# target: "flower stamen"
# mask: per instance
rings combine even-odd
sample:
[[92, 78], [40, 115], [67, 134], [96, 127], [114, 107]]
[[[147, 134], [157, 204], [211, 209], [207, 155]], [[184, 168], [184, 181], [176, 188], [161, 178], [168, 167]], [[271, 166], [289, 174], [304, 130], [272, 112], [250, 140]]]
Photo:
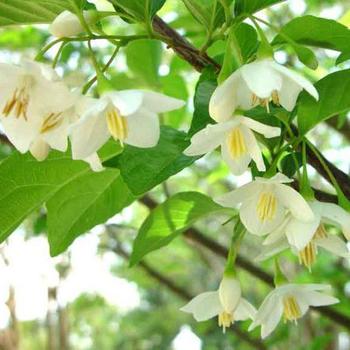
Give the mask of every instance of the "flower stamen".
[[128, 132], [128, 126], [126, 118], [120, 115], [119, 111], [115, 108], [112, 109], [112, 110], [107, 113], [107, 122], [108, 128], [112, 136], [116, 139], [122, 142], [127, 138]]
[[234, 324], [234, 318], [233, 313], [228, 313], [224, 311], [225, 312], [220, 313], [218, 317], [218, 325], [223, 328], [223, 333], [225, 333], [227, 327], [228, 328]]
[[51, 113], [46, 117], [45, 117], [42, 125], [40, 131], [42, 134], [52, 130], [53, 129], [57, 127], [62, 123], [62, 119], [61, 117], [62, 113]]
[[16, 88], [12, 96], [6, 104], [2, 112], [6, 118], [7, 117], [8, 117], [13, 110], [15, 115], [16, 119], [23, 117], [27, 122], [27, 112], [29, 101], [29, 94], [28, 94], [26, 86], [25, 86], [21, 88], [20, 89]]
[[280, 106], [280, 102], [279, 95], [277, 90], [274, 90], [272, 93], [271, 97], [274, 104], [278, 106]]
[[323, 224], [320, 224], [317, 229], [313, 238], [314, 239], [328, 238], [327, 237], [327, 232]]
[[289, 321], [294, 321], [296, 324], [298, 319], [301, 317], [301, 311], [299, 306], [294, 296], [287, 296], [283, 298], [284, 316], [284, 322]]
[[231, 156], [233, 159], [237, 159], [246, 154], [247, 150], [247, 149], [242, 131], [241, 132], [240, 128], [234, 128], [229, 134], [227, 141], [229, 152]]
[[275, 215], [277, 207], [277, 201], [275, 196], [272, 192], [268, 193], [264, 192], [266, 193], [261, 193], [258, 201], [257, 208], [257, 213], [260, 220], [264, 222], [264, 221], [268, 221], [273, 219]]
[[309, 269], [310, 273], [311, 271], [311, 266], [315, 263], [316, 259], [317, 252], [317, 248], [314, 242], [312, 241], [308, 243], [308, 244], [303, 250], [299, 252], [299, 259], [302, 264]]

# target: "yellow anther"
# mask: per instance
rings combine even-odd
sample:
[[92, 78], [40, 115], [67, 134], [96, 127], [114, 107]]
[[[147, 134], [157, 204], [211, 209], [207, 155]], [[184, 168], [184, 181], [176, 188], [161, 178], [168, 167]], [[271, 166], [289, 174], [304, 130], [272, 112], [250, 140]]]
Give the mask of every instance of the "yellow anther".
[[45, 133], [57, 127], [62, 123], [62, 119], [61, 117], [62, 113], [51, 113], [44, 119], [43, 123], [41, 127], [40, 133]]
[[112, 136], [116, 139], [121, 141], [122, 142], [127, 138], [128, 132], [128, 126], [127, 121], [125, 117], [121, 116], [118, 110], [114, 108], [107, 113], [107, 122], [108, 128]]
[[301, 311], [299, 306], [294, 296], [287, 296], [283, 298], [284, 316], [284, 321], [292, 321], [296, 322], [301, 316]]
[[247, 150], [243, 134], [240, 128], [234, 128], [229, 134], [227, 140], [228, 149], [230, 154], [233, 159], [237, 159], [246, 154]]
[[275, 216], [277, 205], [277, 200], [274, 194], [265, 192], [261, 193], [258, 201], [257, 208], [257, 213], [260, 220], [264, 222], [265, 221], [273, 220]]
[[311, 267], [314, 263], [316, 261], [317, 249], [317, 248], [314, 242], [312, 241], [308, 243], [308, 244], [303, 250], [299, 252], [299, 259], [301, 263], [305, 266], [311, 271]]
[[255, 106], [259, 99], [257, 95], [253, 93], [251, 97], [251, 105], [254, 106]]
[[225, 312], [220, 313], [218, 317], [218, 325], [223, 328], [223, 332], [225, 333], [227, 327], [228, 329], [233, 323], [234, 325], [234, 317], [233, 313], [228, 313], [224, 311]]
[[27, 87], [23, 87], [19, 89], [15, 89], [15, 90], [12, 96], [5, 105], [2, 112], [3, 113], [5, 117], [8, 117], [13, 111], [16, 118], [20, 118], [23, 117], [26, 121], [27, 119], [27, 112], [29, 101], [29, 95], [27, 92]]
[[278, 91], [276, 90], [275, 89], [272, 93], [271, 97], [274, 104], [278, 106], [280, 105], [280, 101]]
[[320, 238], [327, 238], [327, 232], [323, 224], [320, 224], [317, 229], [313, 238], [315, 239]]

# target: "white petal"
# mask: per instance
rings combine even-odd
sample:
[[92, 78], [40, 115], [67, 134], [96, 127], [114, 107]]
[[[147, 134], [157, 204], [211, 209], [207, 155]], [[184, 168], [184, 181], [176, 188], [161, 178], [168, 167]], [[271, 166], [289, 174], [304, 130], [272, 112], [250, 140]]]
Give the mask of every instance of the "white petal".
[[256, 194], [255, 198], [243, 202], [240, 211], [240, 217], [242, 222], [249, 232], [253, 234], [261, 236], [270, 233], [275, 230], [278, 226], [282, 224], [285, 214], [285, 210], [278, 200], [277, 201], [274, 215], [272, 220], [266, 220], [262, 221], [259, 217], [257, 212], [260, 193]]
[[89, 164], [91, 168], [94, 172], [100, 172], [104, 170], [104, 168], [99, 157], [97, 153], [94, 153], [88, 157], [84, 159], [83, 160]]
[[241, 73], [243, 78], [247, 84], [249, 88], [257, 97], [262, 98], [270, 98], [274, 90], [280, 91], [282, 84], [282, 79], [280, 74], [270, 67], [270, 59], [266, 59], [264, 60], [258, 60], [249, 64], [245, 65], [241, 67]]
[[160, 137], [160, 128], [158, 115], [143, 108], [140, 108], [137, 112], [133, 114], [126, 117], [128, 126], [128, 135], [126, 139], [125, 138], [125, 143], [134, 146], [142, 148], [148, 148], [153, 147], [157, 145]]
[[233, 207], [233, 208], [238, 204], [248, 200], [256, 195], [257, 191], [261, 190], [261, 186], [257, 183], [254, 181], [237, 188], [237, 189], [216, 198], [215, 197], [215, 201], [219, 204], [223, 206], [229, 207]]
[[350, 214], [338, 205], [331, 203], [325, 203], [316, 201], [312, 204], [322, 217], [330, 221], [330, 223], [340, 226], [346, 238], [350, 241]]
[[210, 100], [209, 107], [209, 111], [210, 115], [215, 121], [219, 122], [226, 121], [231, 118], [234, 112], [237, 107], [236, 92], [239, 87], [242, 80], [239, 69], [227, 79], [220, 85], [216, 88]]
[[240, 300], [241, 296], [241, 287], [239, 281], [235, 278], [224, 276], [224, 277], [221, 282], [219, 288], [219, 297], [221, 304], [226, 312], [229, 313], [233, 312], [234, 310], [237, 306]]
[[339, 301], [337, 298], [321, 293], [314, 291], [299, 291], [298, 294], [298, 299], [299, 299], [308, 305], [313, 306], [321, 306], [332, 305], [338, 303]]
[[242, 124], [246, 125], [249, 128], [263, 135], [268, 138], [271, 138], [279, 136], [281, 132], [280, 128], [276, 127], [269, 126], [254, 120], [250, 118], [244, 117], [242, 117]]
[[200, 294], [190, 301], [190, 302], [180, 309], [182, 312], [192, 313], [196, 321], [200, 322], [205, 321], [212, 318], [219, 314], [223, 311], [219, 298], [219, 294], [216, 290], [215, 292], [207, 292]]
[[99, 148], [103, 146], [110, 136], [107, 125], [105, 114], [105, 109], [100, 110], [104, 105], [99, 105], [98, 107], [90, 109], [76, 124], [72, 125], [71, 134], [72, 151], [72, 155], [73, 159], [84, 159], [88, 157], [92, 154], [96, 152]]
[[138, 111], [141, 107], [143, 100], [143, 93], [138, 90], [121, 90], [123, 91], [110, 92], [103, 95], [102, 97], [108, 104], [108, 101], [112, 102], [117, 108], [122, 116], [128, 116]]
[[48, 143], [51, 148], [62, 152], [66, 151], [68, 147], [68, 140], [69, 122], [67, 117], [63, 117], [63, 119], [61, 123], [57, 128], [53, 128], [52, 130], [42, 134], [42, 138]]
[[260, 250], [260, 254], [254, 259], [254, 261], [259, 262], [264, 261], [272, 257], [289, 248], [289, 244], [288, 244], [287, 240], [283, 239], [268, 245], [264, 245]]
[[6, 135], [14, 146], [19, 152], [24, 153], [28, 151], [32, 142], [36, 139], [39, 134], [40, 125], [36, 119], [32, 122], [29, 120], [27, 121], [22, 118], [17, 118], [10, 116], [7, 118], [2, 118], [2, 126]]
[[312, 239], [315, 234], [318, 227], [320, 223], [320, 217], [317, 215], [315, 215], [315, 219], [310, 222], [305, 222], [292, 218], [289, 223], [286, 227], [286, 234], [289, 244], [295, 247], [299, 251], [303, 250], [306, 246]]
[[266, 178], [256, 177], [255, 180], [260, 183], [269, 184], [289, 183], [290, 183], [294, 181], [294, 180], [289, 178], [285, 175], [281, 173], [278, 173], [271, 178]]
[[305, 222], [310, 222], [314, 220], [314, 216], [313, 212], [308, 204], [305, 200], [297, 191], [290, 187], [286, 185], [282, 184], [276, 184], [275, 189], [276, 195], [283, 205], [290, 210], [293, 216], [298, 219]]
[[49, 153], [50, 149], [49, 145], [41, 138], [37, 138], [33, 143], [30, 148], [30, 151], [36, 160], [41, 161], [45, 160], [47, 157]]
[[263, 243], [263, 245], [269, 245], [274, 243], [282, 239], [286, 241], [285, 233], [286, 227], [289, 223], [290, 219], [290, 215], [287, 215], [284, 220], [282, 224], [275, 230], [270, 233], [266, 238]]
[[266, 169], [265, 165], [260, 148], [254, 134], [247, 126], [243, 125], [240, 127], [243, 134], [250, 157], [254, 160], [259, 171], [265, 171]]
[[301, 75], [271, 60], [270, 64], [275, 70], [281, 73], [286, 77], [292, 80], [306, 91], [318, 101], [319, 95], [317, 91], [310, 81], [305, 78]]
[[142, 91], [143, 95], [142, 107], [150, 111], [158, 114], [175, 110], [182, 108], [186, 104], [184, 101], [171, 97], [167, 96], [163, 94], [151, 91]]
[[217, 148], [222, 142], [226, 133], [237, 123], [233, 121], [228, 121], [230, 122], [225, 122], [213, 125], [209, 125], [205, 128], [201, 130], [197, 133], [191, 138], [191, 145], [183, 153], [189, 156], [192, 156], [205, 154], [210, 152]]
[[282, 80], [282, 86], [280, 91], [278, 92], [279, 100], [280, 105], [286, 109], [288, 111], [292, 111], [296, 105], [297, 99], [300, 93], [303, 89], [303, 88], [294, 81], [284, 76]]
[[255, 317], [255, 319], [251, 326], [249, 327], [249, 331], [255, 328], [256, 326], [261, 325], [261, 334], [262, 338], [266, 338], [277, 326], [281, 318], [283, 311], [283, 307], [282, 302], [275, 290], [273, 290], [265, 299], [258, 311]]
[[221, 147], [221, 151], [222, 157], [225, 162], [229, 167], [231, 171], [234, 175], [242, 175], [248, 168], [249, 164], [251, 160], [251, 156], [247, 153], [244, 154], [238, 158], [234, 159], [232, 157], [229, 150], [227, 142], [226, 141], [222, 143]]
[[328, 237], [324, 238], [319, 238], [315, 240], [315, 243], [319, 246], [332, 253], [338, 256], [345, 258], [350, 258], [350, 253], [346, 243], [341, 239], [337, 236], [333, 235], [328, 235]]
[[293, 289], [305, 291], [323, 291], [330, 292], [332, 289], [331, 285], [323, 284], [319, 284], [310, 283], [306, 284], [289, 284]]
[[256, 308], [244, 298], [241, 298], [238, 304], [238, 305], [234, 311], [233, 316], [234, 314], [234, 320], [237, 321], [241, 321], [249, 319], [254, 319], [257, 312]]
[[259, 105], [259, 101], [253, 99], [253, 94], [246, 83], [242, 77], [239, 81], [239, 86], [237, 86], [234, 90], [236, 94], [235, 94], [236, 108], [238, 109], [248, 110]]

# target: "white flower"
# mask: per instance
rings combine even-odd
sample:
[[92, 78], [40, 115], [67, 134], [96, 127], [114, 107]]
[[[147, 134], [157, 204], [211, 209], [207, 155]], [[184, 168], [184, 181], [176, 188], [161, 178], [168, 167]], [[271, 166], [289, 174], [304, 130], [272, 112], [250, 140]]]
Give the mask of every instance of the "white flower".
[[265, 299], [258, 311], [254, 320], [249, 329], [250, 331], [261, 324], [261, 337], [266, 338], [277, 326], [283, 314], [285, 321], [293, 321], [295, 322], [307, 312], [310, 306], [322, 306], [334, 304], [339, 302], [338, 299], [323, 293], [324, 292], [329, 292], [331, 288], [330, 286], [321, 284], [285, 284], [274, 289]]
[[181, 308], [181, 311], [192, 313], [196, 321], [200, 322], [208, 320], [218, 315], [218, 325], [223, 327], [224, 333], [226, 328], [228, 328], [236, 321], [251, 319], [255, 317], [256, 310], [247, 300], [241, 297], [241, 289], [239, 281], [232, 277], [224, 277], [221, 283], [218, 291], [206, 292], [199, 295], [192, 299], [188, 304]]
[[5, 133], [13, 145], [22, 153], [31, 150], [33, 154], [38, 160], [42, 160], [46, 157], [49, 150], [49, 146], [60, 151], [64, 151], [67, 147], [67, 125], [69, 111], [75, 102], [77, 98], [76, 94], [71, 93], [64, 83], [60, 81], [54, 70], [47, 66], [39, 63], [28, 61], [22, 61], [20, 65], [0, 64], [0, 112], [1, 110], [0, 119]]
[[270, 58], [257, 61], [244, 65], [237, 70], [224, 82], [217, 88], [211, 98], [209, 108], [210, 114], [213, 119], [217, 121], [224, 121], [229, 119], [236, 109], [250, 109], [259, 104], [264, 105], [268, 110], [271, 99], [276, 105], [281, 105], [289, 111], [293, 110], [299, 93], [304, 89], [316, 99], [318, 99], [318, 92], [308, 80], [298, 74], [279, 64]]
[[156, 146], [159, 140], [160, 132], [158, 113], [165, 112], [180, 108], [184, 105], [184, 102], [174, 98], [168, 97], [159, 93], [137, 90], [127, 90], [115, 92], [107, 93], [99, 99], [86, 99], [82, 116], [79, 121], [72, 126], [71, 137], [73, 159], [85, 159], [99, 150], [111, 136], [122, 143], [142, 148], [148, 148]]
[[[51, 24], [49, 30], [52, 35], [58, 38], [75, 36], [85, 31], [79, 19], [76, 15], [71, 12], [66, 10], [59, 14], [54, 20]], [[84, 15], [85, 20], [88, 24], [93, 23], [96, 17], [94, 12], [90, 11], [84, 11], [83, 15]]]
[[216, 199], [219, 204], [229, 207], [234, 207], [241, 203], [239, 211], [241, 220], [244, 225], [252, 234], [261, 235], [268, 234], [277, 228], [283, 221], [287, 212], [291, 212], [292, 216], [303, 222], [311, 222], [314, 218], [313, 213], [308, 204], [300, 194], [292, 188], [283, 183], [289, 183], [293, 181], [281, 173], [277, 173], [274, 177], [267, 179], [258, 177], [253, 181], [239, 188]]
[[324, 224], [331, 224], [341, 229], [346, 237], [349, 238], [350, 230], [350, 214], [338, 205], [331, 203], [324, 203], [315, 200], [309, 203], [310, 207], [314, 214], [314, 220], [307, 223], [299, 220], [288, 215], [280, 228], [268, 235], [264, 242], [265, 248], [257, 260], [264, 260], [279, 252], [284, 250], [290, 246], [295, 253], [299, 256], [301, 262], [310, 269], [316, 259], [317, 251], [317, 247], [321, 247], [340, 257], [349, 258], [350, 254], [346, 243], [336, 235], [328, 234], [325, 228]]
[[240, 175], [246, 171], [252, 158], [261, 172], [266, 170], [259, 146], [253, 131], [255, 131], [269, 138], [279, 136], [281, 132], [279, 128], [265, 125], [254, 120], [243, 116], [236, 116], [231, 120], [208, 126], [193, 136], [191, 140], [191, 145], [183, 152], [187, 155], [192, 156], [201, 155], [212, 151], [220, 145], [223, 158], [230, 168], [233, 174]]

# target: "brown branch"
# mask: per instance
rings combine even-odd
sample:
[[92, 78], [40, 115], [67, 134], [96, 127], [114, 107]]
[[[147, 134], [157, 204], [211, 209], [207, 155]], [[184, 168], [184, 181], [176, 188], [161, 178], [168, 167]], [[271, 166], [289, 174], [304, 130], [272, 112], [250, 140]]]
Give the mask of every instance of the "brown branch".
[[219, 72], [221, 66], [206, 54], [201, 52], [185, 39], [178, 33], [164, 22], [159, 16], [155, 16], [153, 23], [153, 27], [156, 32], [162, 35], [169, 47], [173, 49], [176, 53], [191, 65], [199, 72], [203, 70], [207, 66], [211, 65], [215, 67]]
[[[198, 230], [194, 228], [189, 228], [182, 234], [191, 240], [204, 246], [209, 250], [219, 256], [226, 258], [228, 254], [228, 249], [225, 247], [206, 236]], [[236, 262], [238, 267], [241, 268], [260, 280], [273, 287], [273, 276], [253, 264], [248, 260], [242, 256], [238, 255]], [[326, 306], [321, 308], [311, 308], [315, 311], [344, 327], [350, 331], [350, 317], [347, 316], [329, 307]], [[158, 204], [154, 200], [148, 196], [145, 196], [140, 199], [140, 202], [147, 206], [151, 210], [155, 208]]]
[[[139, 265], [144, 271], [154, 279], [164, 286], [176, 295], [185, 301], [189, 301], [195, 297], [186, 290], [176, 285], [172, 280], [165, 276], [145, 262], [141, 261]], [[267, 349], [265, 345], [258, 339], [253, 338], [243, 331], [236, 325], [229, 329], [236, 334], [241, 339], [249, 344], [253, 347], [259, 350], [263, 350]], [[119, 245], [109, 249], [118, 255], [122, 257], [128, 262], [131, 256]]]

